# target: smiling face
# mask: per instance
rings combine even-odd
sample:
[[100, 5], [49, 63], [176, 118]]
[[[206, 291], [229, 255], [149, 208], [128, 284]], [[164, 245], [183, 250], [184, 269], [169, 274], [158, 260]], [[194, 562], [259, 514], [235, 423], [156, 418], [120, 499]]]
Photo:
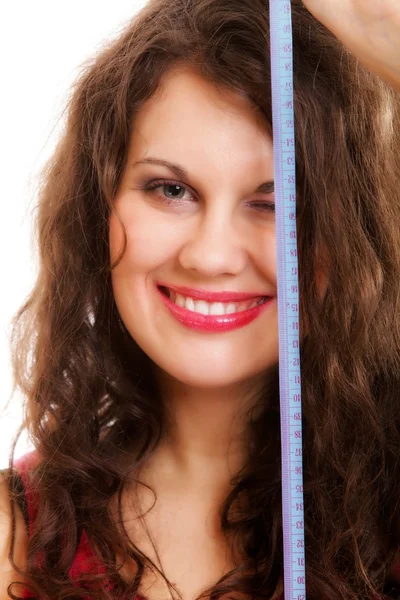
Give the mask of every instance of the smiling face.
[[[265, 125], [246, 100], [228, 91], [222, 92], [190, 70], [174, 69], [165, 76], [161, 92], [148, 101], [135, 118], [127, 161], [114, 202], [115, 207], [126, 228], [127, 246], [122, 260], [112, 273], [113, 292], [120, 316], [132, 337], [163, 373], [190, 386], [205, 388], [218, 388], [251, 381], [278, 361], [278, 336], [275, 219], [273, 208], [273, 143]], [[254, 297], [243, 304], [231, 303], [226, 317], [198, 315], [209, 310], [209, 304], [186, 303], [172, 291], [169, 299], [158, 290], [160, 284], [168, 288], [184, 287], [207, 292], [239, 292]], [[112, 262], [118, 255], [123, 245], [123, 231], [114, 212], [110, 215], [110, 244]], [[263, 296], [274, 297], [260, 308], [247, 310]], [[229, 302], [222, 302], [214, 305], [210, 311], [214, 314], [223, 311]], [[179, 165], [180, 171], [161, 163]], [[246, 318], [236, 314], [247, 309]]]

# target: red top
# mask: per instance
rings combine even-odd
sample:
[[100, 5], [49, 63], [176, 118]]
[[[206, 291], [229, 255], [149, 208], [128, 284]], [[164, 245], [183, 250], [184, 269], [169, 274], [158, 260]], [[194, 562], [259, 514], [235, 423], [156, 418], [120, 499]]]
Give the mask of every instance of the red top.
[[[81, 573], [90, 572], [98, 574], [104, 573], [105, 569], [100, 560], [94, 553], [91, 547], [85, 531], [83, 531], [74, 559], [69, 571], [70, 575], [73, 580], [78, 578]], [[34, 451], [25, 455], [14, 462], [15, 467], [21, 478], [24, 485], [27, 509], [28, 527], [28, 535], [32, 536], [32, 526], [37, 508], [37, 500], [29, 486], [28, 482], [27, 475], [30, 470], [38, 461], [38, 454]], [[36, 598], [26, 587], [23, 591], [23, 598]], [[138, 594], [137, 594], [133, 600], [146, 600]], [[90, 597], [85, 597], [89, 600]]]
[[[100, 560], [95, 555], [91, 547], [85, 531], [83, 531], [74, 559], [69, 571], [72, 579], [76, 579], [82, 573], [91, 571], [99, 574], [104, 573], [105, 569]], [[37, 453], [34, 450], [14, 462], [17, 471], [20, 475], [25, 489], [28, 517], [28, 533], [32, 536], [32, 525], [37, 507], [35, 504], [35, 499], [29, 487], [27, 479], [27, 473], [38, 461]], [[400, 560], [393, 571], [396, 580], [400, 580]], [[36, 598], [26, 588], [23, 593], [23, 598]], [[138, 594], [137, 594], [133, 600], [146, 600]], [[274, 600], [284, 600], [283, 594]]]

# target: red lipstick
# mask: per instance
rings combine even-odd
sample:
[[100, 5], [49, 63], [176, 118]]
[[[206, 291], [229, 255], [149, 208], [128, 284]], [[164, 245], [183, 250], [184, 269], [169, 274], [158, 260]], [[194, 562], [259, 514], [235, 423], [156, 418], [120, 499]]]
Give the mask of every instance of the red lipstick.
[[[164, 303], [169, 310], [170, 314], [183, 325], [194, 330], [208, 332], [225, 332], [240, 328], [252, 322], [266, 310], [271, 304], [274, 298], [251, 294], [247, 294], [228, 292], [211, 293], [202, 291], [190, 290], [190, 288], [177, 288], [169, 286], [162, 286], [157, 288], [159, 294]], [[261, 303], [252, 308], [239, 312], [229, 314], [217, 315], [205, 315], [189, 310], [174, 303], [167, 295], [162, 288], [172, 289], [178, 293], [195, 299], [199, 299], [211, 302], [228, 302], [226, 301], [236, 302], [260, 298]], [[181, 290], [187, 290], [186, 294]]]

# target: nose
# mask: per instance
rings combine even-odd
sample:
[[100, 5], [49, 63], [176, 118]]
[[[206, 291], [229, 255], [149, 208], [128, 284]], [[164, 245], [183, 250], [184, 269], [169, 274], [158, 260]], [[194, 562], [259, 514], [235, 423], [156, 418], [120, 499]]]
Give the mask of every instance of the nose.
[[215, 205], [215, 210], [211, 210], [206, 214], [202, 215], [194, 227], [189, 229], [185, 242], [179, 254], [179, 260], [182, 267], [186, 270], [194, 270], [203, 276], [211, 278], [226, 274], [237, 275], [245, 268], [248, 256], [247, 243], [244, 235], [240, 233], [235, 225], [233, 216], [226, 210], [221, 210]]

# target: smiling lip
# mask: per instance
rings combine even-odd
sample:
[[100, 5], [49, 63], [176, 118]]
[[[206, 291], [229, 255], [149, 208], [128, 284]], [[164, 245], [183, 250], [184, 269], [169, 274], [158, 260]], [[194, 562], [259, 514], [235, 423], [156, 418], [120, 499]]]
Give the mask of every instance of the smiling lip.
[[222, 315], [205, 315], [191, 311], [174, 303], [158, 286], [157, 290], [164, 303], [173, 317], [183, 325], [194, 330], [214, 333], [230, 331], [244, 326], [252, 322], [266, 310], [272, 302], [274, 298], [269, 297], [262, 303], [250, 309], [240, 312]]
[[270, 298], [273, 294], [257, 293], [225, 292], [212, 292], [205, 290], [194, 289], [187, 287], [172, 286], [159, 282], [158, 286], [171, 290], [172, 290], [181, 295], [195, 299], [202, 300], [212, 303], [213, 302], [239, 302], [254, 299], [254, 300], [269, 296]]

